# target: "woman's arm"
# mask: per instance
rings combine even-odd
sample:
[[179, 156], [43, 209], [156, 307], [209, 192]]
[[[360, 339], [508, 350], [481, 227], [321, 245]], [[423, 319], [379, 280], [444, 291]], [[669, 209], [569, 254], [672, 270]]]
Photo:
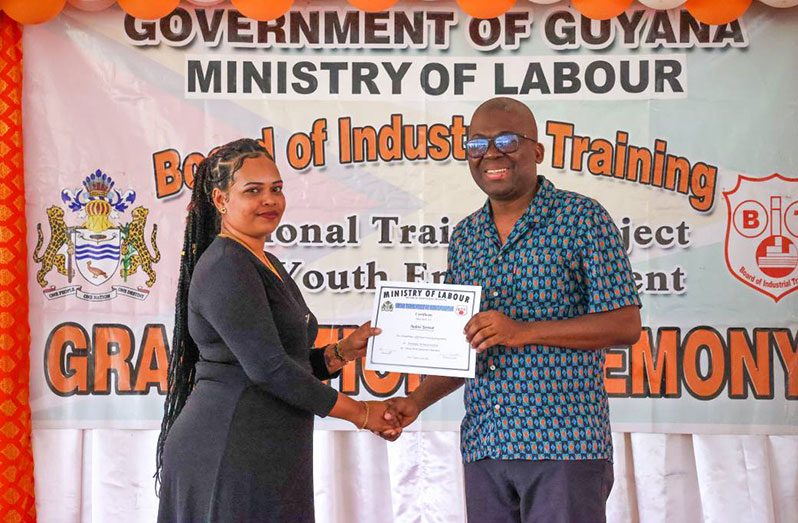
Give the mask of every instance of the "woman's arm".
[[312, 367], [317, 378], [324, 380], [336, 377], [338, 372], [349, 362], [362, 358], [366, 353], [366, 348], [370, 337], [380, 334], [381, 330], [377, 328], [372, 328], [369, 321], [362, 325], [348, 336], [334, 343], [313, 350], [310, 355]]
[[219, 257], [207, 264], [201, 272], [196, 271], [192, 283], [192, 306], [212, 327], [235, 357], [250, 380], [270, 394], [295, 407], [325, 417], [336, 403], [338, 395], [336, 391], [322, 383], [301, 365], [289, 357], [282, 345], [265, 289], [255, 266], [247, 253], [232, 246], [228, 246], [220, 253], [205, 253]]

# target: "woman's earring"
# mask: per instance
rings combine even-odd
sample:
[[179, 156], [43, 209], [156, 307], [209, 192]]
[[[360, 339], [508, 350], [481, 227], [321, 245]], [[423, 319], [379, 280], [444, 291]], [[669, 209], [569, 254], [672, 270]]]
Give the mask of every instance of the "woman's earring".
[[222, 214], [226, 214], [227, 211], [226, 207], [222, 207], [220, 210], [221, 215]]

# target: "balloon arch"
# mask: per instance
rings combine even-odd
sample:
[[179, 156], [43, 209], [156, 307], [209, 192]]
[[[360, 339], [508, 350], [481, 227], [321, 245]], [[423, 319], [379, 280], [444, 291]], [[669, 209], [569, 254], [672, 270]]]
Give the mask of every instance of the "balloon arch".
[[[180, 0], [35, 0], [0, 0], [0, 7], [9, 17], [22, 24], [35, 24], [44, 22], [56, 16], [67, 4], [86, 11], [98, 11], [109, 7], [116, 3], [129, 14], [139, 19], [156, 19], [166, 16], [180, 4]], [[642, 4], [655, 9], [686, 8], [695, 19], [706, 24], [717, 25], [727, 23], [738, 18], [749, 8], [754, 0], [639, 0]], [[293, 6], [295, 0], [212, 0], [188, 0], [189, 4], [199, 7], [209, 7], [229, 3], [247, 17], [262, 21], [275, 19], [281, 16]], [[462, 11], [476, 18], [494, 18], [513, 8], [515, 4], [528, 1], [538, 4], [555, 4], [561, 0], [495, 0], [488, 2], [481, 0], [456, 0]], [[585, 16], [598, 20], [614, 18], [633, 4], [633, 0], [570, 0], [571, 6]], [[383, 11], [403, 3], [407, 0], [347, 0], [351, 5], [365, 11]], [[798, 5], [798, 0], [757, 0], [772, 7], [785, 8]]]

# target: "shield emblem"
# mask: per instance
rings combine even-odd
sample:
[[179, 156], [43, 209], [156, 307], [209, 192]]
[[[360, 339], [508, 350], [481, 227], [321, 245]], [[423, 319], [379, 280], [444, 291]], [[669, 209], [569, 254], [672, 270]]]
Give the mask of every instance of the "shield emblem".
[[112, 278], [119, 264], [121, 239], [119, 229], [110, 228], [98, 233], [85, 228], [78, 228], [75, 232], [75, 263], [79, 272], [89, 283], [99, 286]]
[[787, 178], [777, 173], [760, 179], [739, 175], [736, 186], [730, 191], [723, 193], [727, 204], [727, 225], [725, 245], [725, 257], [728, 269], [737, 279], [755, 290], [772, 298], [776, 302], [798, 289], [798, 190], [798, 178]]

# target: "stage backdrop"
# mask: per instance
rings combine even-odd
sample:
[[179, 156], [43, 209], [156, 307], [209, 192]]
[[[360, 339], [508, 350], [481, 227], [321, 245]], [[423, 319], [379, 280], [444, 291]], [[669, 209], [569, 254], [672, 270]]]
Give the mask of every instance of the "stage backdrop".
[[[755, 3], [742, 19], [720, 26], [701, 25], [685, 11], [653, 11], [637, 5], [612, 21], [592, 22], [562, 4], [544, 6], [522, 3], [498, 20], [471, 20], [453, 4], [421, 2], [383, 13], [364, 13], [342, 2], [336, 8], [298, 1], [288, 15], [273, 22], [252, 22], [231, 8], [179, 9], [158, 22], [137, 21], [116, 8], [94, 14], [67, 11], [47, 25], [25, 27], [25, 134], [31, 340], [31, 406], [36, 427], [156, 428], [161, 415], [184, 219], [195, 167], [212, 147], [240, 137], [258, 138], [273, 152], [286, 183], [288, 212], [267, 247], [282, 259], [323, 326], [319, 343], [334, 339], [369, 318], [375, 285], [379, 280], [441, 281], [452, 226], [484, 203], [464, 160], [463, 140], [470, 115], [480, 101], [498, 95], [517, 97], [534, 108], [546, 155], [539, 171], [559, 187], [597, 198], [616, 220], [631, 259], [643, 305], [644, 330], [638, 344], [607, 350], [606, 375], [614, 430], [713, 433], [798, 433], [798, 354], [795, 340], [798, 308], [798, 173], [797, 10], [774, 11]], [[419, 376], [374, 373], [351, 363], [331, 386], [360, 399], [404, 394], [418, 385]], [[463, 408], [457, 393], [426, 412], [417, 428], [456, 428]], [[342, 428], [345, 424], [323, 419], [319, 427]]]

